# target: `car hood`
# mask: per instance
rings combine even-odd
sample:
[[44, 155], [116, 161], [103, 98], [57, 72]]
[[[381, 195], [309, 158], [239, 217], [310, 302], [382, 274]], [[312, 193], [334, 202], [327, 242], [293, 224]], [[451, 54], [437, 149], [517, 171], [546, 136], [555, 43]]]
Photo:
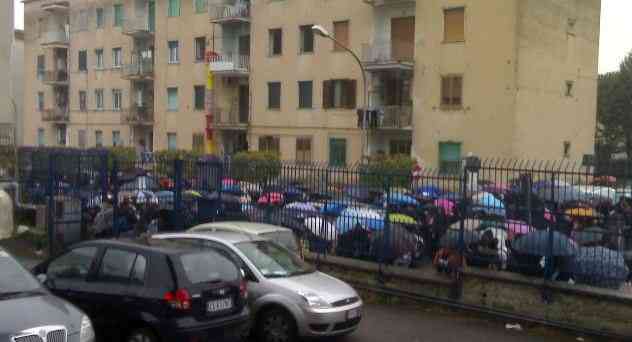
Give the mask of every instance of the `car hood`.
[[43, 326], [56, 325], [61, 325], [66, 327], [69, 335], [79, 332], [83, 313], [70, 304], [50, 294], [33, 296], [4, 300], [0, 300], [0, 341], [9, 341], [10, 336], [25, 330]]
[[350, 286], [341, 280], [320, 272], [313, 272], [313, 273], [286, 278], [282, 278], [270, 279], [271, 282], [288, 290], [295, 292], [314, 293], [318, 295], [327, 302], [331, 304], [337, 301], [352, 297], [357, 297], [358, 295], [356, 291]]

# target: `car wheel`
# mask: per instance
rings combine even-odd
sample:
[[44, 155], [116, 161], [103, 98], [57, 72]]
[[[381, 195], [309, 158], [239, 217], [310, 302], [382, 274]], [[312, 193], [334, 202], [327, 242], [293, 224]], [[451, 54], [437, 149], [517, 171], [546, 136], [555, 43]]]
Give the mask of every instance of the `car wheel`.
[[150, 329], [143, 328], [141, 329], [137, 329], [133, 331], [128, 336], [126, 340], [128, 342], [156, 342], [158, 341], [154, 334]]
[[262, 342], [294, 342], [296, 339], [296, 325], [293, 319], [286, 311], [279, 309], [272, 309], [261, 313], [259, 321], [258, 319], [257, 332], [258, 340]]

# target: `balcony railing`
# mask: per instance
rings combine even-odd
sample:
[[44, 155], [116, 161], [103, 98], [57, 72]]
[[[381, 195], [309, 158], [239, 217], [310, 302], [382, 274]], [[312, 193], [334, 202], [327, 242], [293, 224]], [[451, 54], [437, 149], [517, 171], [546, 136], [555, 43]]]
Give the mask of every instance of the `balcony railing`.
[[154, 29], [149, 20], [148, 17], [135, 17], [131, 18], [126, 18], [123, 22], [122, 30], [123, 34], [124, 34], [140, 38], [141, 37], [152, 37]]
[[250, 69], [250, 56], [246, 55], [241, 55], [228, 53], [216, 55], [210, 58], [210, 62], [209, 67], [213, 72], [236, 73], [241, 73], [245, 74], [249, 73]]
[[43, 73], [43, 77], [42, 79], [44, 83], [55, 84], [67, 84], [68, 82], [68, 72], [65, 70], [56, 70], [54, 71], [46, 71]]
[[248, 113], [241, 113], [237, 110], [231, 110], [215, 109], [214, 114], [213, 121], [215, 125], [220, 126], [230, 126], [234, 127], [247, 126], [249, 123]]
[[127, 110], [124, 110], [121, 119], [121, 123], [125, 125], [131, 125], [135, 126], [142, 125], [153, 125], [154, 121], [154, 111], [152, 106], [140, 106], [136, 105]]
[[401, 64], [412, 65], [414, 62], [414, 42], [400, 41], [397, 42], [389, 41], [385, 42], [372, 44], [364, 44], [362, 48], [362, 61], [366, 64]]
[[62, 30], [58, 31], [48, 31], [43, 33], [42, 39], [41, 41], [43, 45], [68, 45], [69, 43], [69, 35], [66, 31]]
[[129, 79], [137, 79], [152, 78], [154, 69], [153, 60], [149, 59], [145, 60], [142, 60], [138, 62], [123, 65], [123, 77]]
[[62, 123], [69, 122], [70, 118], [68, 108], [55, 107], [55, 108], [46, 109], [41, 112], [42, 116], [42, 121], [47, 122], [57, 122]]
[[384, 114], [381, 126], [378, 128], [389, 129], [395, 129], [410, 128], [412, 125], [412, 106], [386, 106], [381, 108]]
[[212, 22], [248, 22], [250, 19], [250, 7], [247, 5], [219, 5], [209, 5], [208, 8], [209, 17]]
[[46, 11], [49, 11], [53, 12], [57, 11], [62, 12], [68, 11], [70, 7], [70, 1], [66, 0], [46, 0], [41, 4], [41, 8]]

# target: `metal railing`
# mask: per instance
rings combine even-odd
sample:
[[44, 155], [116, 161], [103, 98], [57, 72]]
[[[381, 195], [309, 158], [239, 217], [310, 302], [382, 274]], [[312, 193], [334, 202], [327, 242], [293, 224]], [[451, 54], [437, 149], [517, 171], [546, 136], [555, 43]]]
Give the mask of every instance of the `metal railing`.
[[123, 27], [122, 32], [129, 35], [143, 34], [145, 35], [149, 34], [153, 34], [153, 28], [150, 24], [149, 17], [133, 17], [131, 18], [125, 18], [122, 27]]
[[239, 110], [230, 110], [216, 109], [214, 113], [214, 123], [219, 126], [229, 126], [233, 125], [235, 126], [244, 125], [248, 125], [249, 121], [248, 115], [244, 115], [245, 113], [240, 113]]
[[246, 72], [250, 71], [250, 55], [244, 55], [228, 53], [220, 53], [222, 54], [217, 54], [211, 57], [210, 60], [209, 66], [212, 71], [219, 72], [223, 71]]
[[123, 65], [123, 77], [128, 78], [148, 78], [153, 77], [154, 68], [153, 59], [142, 59], [141, 61], [133, 62], [135, 63], [127, 64]]
[[154, 121], [154, 110], [152, 106], [139, 106], [135, 105], [126, 110], [124, 110], [121, 116], [121, 123], [127, 125], [153, 125]]
[[41, 119], [45, 122], [66, 122], [70, 121], [70, 117], [69, 112], [67, 107], [64, 108], [56, 107], [54, 108], [50, 108], [46, 109], [41, 112], [42, 115]]
[[399, 62], [414, 63], [414, 53], [410, 53], [406, 51], [397, 51], [397, 46], [404, 46], [409, 44], [414, 48], [414, 42], [398, 42], [389, 41], [385, 42], [379, 42], [371, 44], [362, 44], [362, 61], [366, 63], [388, 63]]
[[67, 83], [68, 81], [68, 74], [67, 70], [56, 70], [52, 71], [44, 71], [42, 81], [45, 83]]
[[384, 115], [382, 122], [379, 128], [392, 128], [396, 129], [405, 128], [410, 128], [412, 125], [412, 106], [385, 106], [380, 108], [381, 111], [383, 111]]
[[250, 7], [247, 5], [241, 5], [239, 6], [235, 5], [209, 4], [208, 7], [208, 11], [209, 17], [211, 21], [219, 21], [242, 20], [249, 20], [250, 16]]
[[41, 40], [42, 44], [47, 45], [56, 44], [60, 44], [64, 45], [69, 43], [69, 36], [66, 31], [62, 30], [58, 31], [48, 31], [43, 33], [42, 36]]

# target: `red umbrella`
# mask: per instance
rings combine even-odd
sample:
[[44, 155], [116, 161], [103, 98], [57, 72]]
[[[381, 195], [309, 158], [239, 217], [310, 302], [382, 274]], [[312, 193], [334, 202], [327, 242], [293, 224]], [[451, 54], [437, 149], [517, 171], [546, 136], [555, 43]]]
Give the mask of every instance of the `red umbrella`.
[[270, 192], [272, 193], [267, 193], [262, 195], [258, 200], [257, 203], [261, 205], [281, 205], [284, 201], [284, 195], [278, 192]]
[[455, 212], [455, 204], [454, 202], [447, 199], [438, 199], [434, 201], [434, 205], [442, 209], [442, 210], [444, 214], [445, 215], [449, 217], [454, 216]]

